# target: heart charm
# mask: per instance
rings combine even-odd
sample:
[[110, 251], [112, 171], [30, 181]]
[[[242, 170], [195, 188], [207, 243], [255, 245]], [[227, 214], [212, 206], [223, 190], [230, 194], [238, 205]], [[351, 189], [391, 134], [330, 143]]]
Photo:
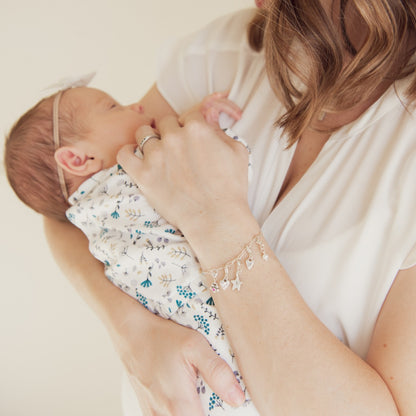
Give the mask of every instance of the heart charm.
[[253, 268], [254, 264], [254, 260], [250, 257], [246, 260], [245, 264], [246, 262], [246, 266], [248, 270], [251, 270]]
[[231, 281], [224, 279], [220, 281], [220, 285], [223, 290], [225, 290], [229, 287], [230, 283], [230, 282]]

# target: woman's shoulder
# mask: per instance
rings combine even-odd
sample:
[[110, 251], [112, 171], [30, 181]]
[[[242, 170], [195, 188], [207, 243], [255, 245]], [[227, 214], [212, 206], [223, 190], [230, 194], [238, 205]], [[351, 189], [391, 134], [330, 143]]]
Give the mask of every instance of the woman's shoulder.
[[[245, 9], [216, 19], [198, 31], [183, 38], [171, 41], [160, 51], [158, 69], [157, 86], [163, 97], [178, 114], [182, 113], [213, 92], [229, 90], [236, 76], [237, 71], [241, 66], [241, 62], [251, 61], [251, 50], [248, 43], [247, 29], [250, 22], [256, 13], [256, 9]], [[248, 59], [243, 60], [241, 55], [245, 55], [250, 54]]]
[[247, 40], [247, 29], [250, 22], [256, 14], [256, 9], [249, 8], [240, 10], [217, 18], [196, 31], [185, 36], [169, 40], [162, 49], [161, 57], [168, 54], [173, 50], [182, 54], [192, 55], [201, 54], [208, 51], [237, 49], [241, 48], [241, 44]]
[[212, 48], [212, 47], [224, 49], [240, 46], [242, 41], [247, 38], [247, 29], [250, 22], [254, 17], [256, 13], [256, 9], [251, 8], [247, 9], [243, 9], [217, 18], [195, 33], [190, 35], [189, 38], [193, 40], [193, 47], [198, 48], [203, 47], [208, 48]]

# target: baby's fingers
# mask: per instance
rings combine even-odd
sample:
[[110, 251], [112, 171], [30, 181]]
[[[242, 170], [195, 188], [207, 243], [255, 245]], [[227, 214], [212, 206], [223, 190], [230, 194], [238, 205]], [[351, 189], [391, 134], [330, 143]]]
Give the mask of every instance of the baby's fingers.
[[220, 112], [223, 112], [227, 114], [237, 120], [241, 118], [242, 114], [242, 109], [235, 103], [227, 98], [223, 98], [222, 100], [218, 101], [216, 105]]
[[219, 100], [212, 101], [203, 105], [201, 109], [201, 112], [208, 123], [216, 125], [218, 122], [220, 113], [224, 113], [236, 120], [240, 119], [242, 115], [242, 110], [235, 103], [230, 100], [226, 98], [223, 98]]

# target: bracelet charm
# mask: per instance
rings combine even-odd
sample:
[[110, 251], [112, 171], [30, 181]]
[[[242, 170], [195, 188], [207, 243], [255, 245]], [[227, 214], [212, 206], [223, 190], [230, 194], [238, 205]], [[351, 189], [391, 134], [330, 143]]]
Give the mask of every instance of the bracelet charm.
[[229, 287], [230, 283], [230, 281], [228, 277], [229, 271], [228, 267], [226, 267], [224, 273], [224, 278], [221, 280], [220, 285], [223, 290], [225, 290]]
[[[232, 284], [232, 290], [240, 291], [241, 287], [243, 284], [240, 277], [243, 269], [243, 263], [247, 270], [251, 271], [256, 263], [254, 257], [255, 255], [254, 248], [257, 247], [263, 261], [267, 261], [269, 257], [266, 251], [264, 243], [261, 237], [261, 232], [253, 237], [237, 256], [229, 261], [224, 265], [220, 267], [207, 270], [202, 272], [206, 276], [212, 278], [212, 282], [209, 289], [214, 293], [220, 292], [220, 289], [225, 290]], [[230, 278], [232, 275], [233, 270], [235, 270], [234, 278]], [[222, 279], [218, 283], [217, 279], [222, 275]]]

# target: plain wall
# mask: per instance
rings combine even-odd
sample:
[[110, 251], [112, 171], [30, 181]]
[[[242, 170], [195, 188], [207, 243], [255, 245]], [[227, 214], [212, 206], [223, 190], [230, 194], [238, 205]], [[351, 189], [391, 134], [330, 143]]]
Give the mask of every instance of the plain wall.
[[[0, 262], [1, 266], [0, 315], [0, 416], [52, 416], [121, 415], [119, 394], [121, 366], [102, 324], [84, 303], [59, 270], [52, 259], [43, 234], [41, 217], [24, 206], [12, 193], [2, 168], [0, 174]], [[0, 107], [1, 148], [3, 149], [3, 137], [17, 118], [44, 95], [43, 89], [62, 78], [97, 71], [97, 75], [91, 85], [105, 90], [125, 104], [138, 100], [155, 80], [157, 56], [160, 46], [169, 39], [195, 30], [216, 17], [237, 9], [252, 6], [254, 0], [52, 0], [0, 0], [0, 50], [1, 54]]]

